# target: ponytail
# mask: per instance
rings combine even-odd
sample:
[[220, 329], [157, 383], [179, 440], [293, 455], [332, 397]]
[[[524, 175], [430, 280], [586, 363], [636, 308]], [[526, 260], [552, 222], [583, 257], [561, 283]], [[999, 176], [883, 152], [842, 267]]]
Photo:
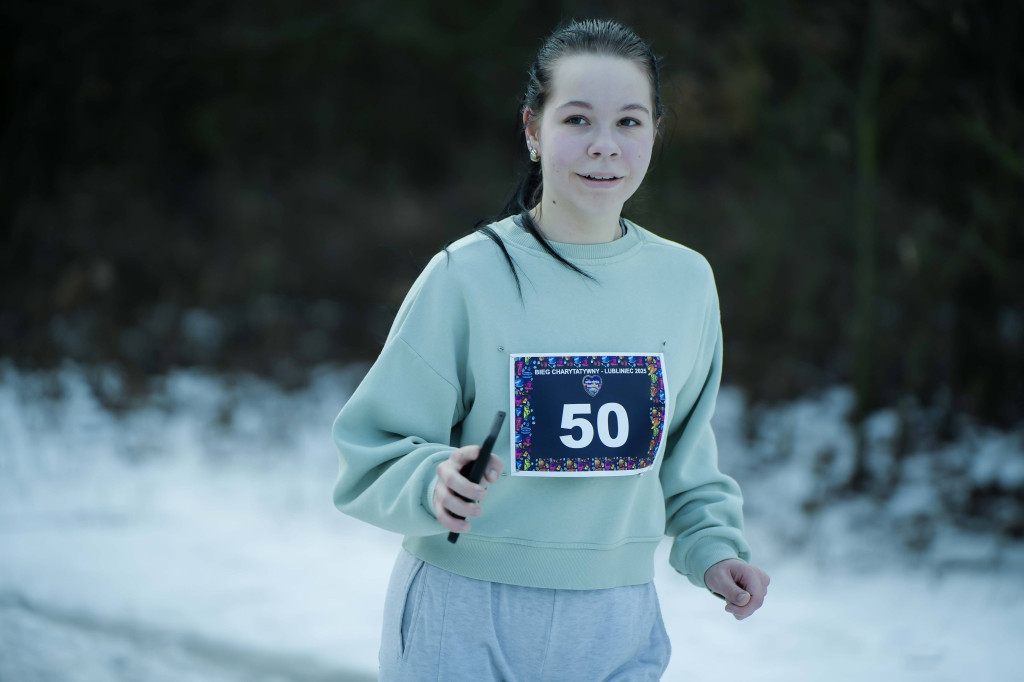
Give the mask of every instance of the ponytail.
[[[520, 175], [520, 179], [502, 211], [495, 217], [495, 221], [512, 216], [516, 216], [524, 229], [535, 238], [552, 257], [570, 269], [587, 278], [593, 280], [593, 276], [583, 270], [559, 254], [541, 233], [530, 212], [531, 208], [537, 205], [541, 197], [542, 183], [541, 164], [529, 160], [524, 154], [525, 165]], [[500, 237], [489, 225], [477, 226], [476, 231], [483, 233], [498, 245], [504, 256], [514, 278], [520, 299], [522, 299], [521, 283], [514, 261]]]

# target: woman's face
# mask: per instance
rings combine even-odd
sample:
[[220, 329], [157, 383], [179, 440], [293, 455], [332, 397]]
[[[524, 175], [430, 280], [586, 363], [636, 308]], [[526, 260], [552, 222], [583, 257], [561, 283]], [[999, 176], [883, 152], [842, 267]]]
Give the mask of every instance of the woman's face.
[[541, 158], [543, 184], [542, 211], [552, 209], [558, 214], [582, 224], [617, 219], [624, 203], [639, 187], [649, 167], [656, 127], [652, 114], [652, 94], [648, 78], [640, 65], [626, 58], [604, 55], [580, 54], [562, 58], [555, 64], [550, 92], [540, 118], [527, 125], [527, 138]]

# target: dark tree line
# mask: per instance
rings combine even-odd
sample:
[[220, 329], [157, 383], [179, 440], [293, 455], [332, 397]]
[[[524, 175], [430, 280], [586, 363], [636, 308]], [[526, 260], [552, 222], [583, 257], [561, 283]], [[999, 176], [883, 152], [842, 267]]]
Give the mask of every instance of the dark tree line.
[[253, 369], [298, 382], [305, 366], [372, 357], [410, 281], [433, 252], [503, 205], [523, 150], [516, 119], [525, 68], [544, 34], [566, 17], [611, 16], [631, 25], [664, 55], [667, 121], [653, 169], [628, 215], [706, 255], [716, 270], [727, 337], [727, 381], [743, 384], [760, 400], [789, 398], [840, 381], [856, 386], [859, 417], [880, 406], [913, 404], [935, 411], [940, 425], [963, 413], [1003, 426], [1024, 418], [1024, 11], [1020, 2], [950, 0], [834, 2], [730, 0], [716, 3], [472, 2], [19, 2], [0, 7], [0, 50], [3, 66], [0, 154], [0, 355], [30, 365], [50, 365], [67, 356], [88, 363], [114, 363], [138, 379], [184, 364]]

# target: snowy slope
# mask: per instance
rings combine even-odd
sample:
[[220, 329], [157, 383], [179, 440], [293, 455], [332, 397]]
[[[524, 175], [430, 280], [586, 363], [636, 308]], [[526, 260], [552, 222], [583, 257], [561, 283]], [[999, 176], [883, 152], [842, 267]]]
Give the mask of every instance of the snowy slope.
[[[0, 681], [13, 680], [374, 680], [380, 616], [390, 566], [400, 539], [335, 513], [329, 498], [336, 465], [328, 428], [358, 372], [323, 368], [305, 390], [289, 394], [254, 379], [179, 372], [142, 405], [118, 414], [103, 408], [96, 398], [123, 390], [116, 377], [69, 366], [54, 374], [23, 373], [0, 364]], [[667, 680], [965, 680], [1016, 680], [1015, 630], [1024, 615], [1020, 548], [987, 536], [944, 529], [945, 547], [914, 556], [860, 524], [890, 529], [902, 510], [854, 501], [810, 518], [799, 510], [816, 482], [805, 470], [822, 441], [842, 443], [842, 391], [776, 415], [806, 445], [770, 466], [759, 452], [769, 436], [748, 444], [739, 434], [745, 407], [738, 391], [726, 390], [716, 418], [723, 468], [738, 475], [748, 497], [749, 534], [759, 562], [773, 577], [768, 603], [754, 618], [738, 623], [722, 611], [721, 603], [670, 570], [662, 544], [656, 580], [674, 653]], [[1019, 453], [1007, 439], [1001, 461], [1014, 462]]]

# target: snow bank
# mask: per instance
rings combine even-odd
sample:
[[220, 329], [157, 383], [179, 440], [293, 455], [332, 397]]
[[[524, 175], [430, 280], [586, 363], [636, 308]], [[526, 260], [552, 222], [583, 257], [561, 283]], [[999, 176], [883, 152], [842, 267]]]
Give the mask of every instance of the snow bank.
[[[120, 679], [270, 680], [373, 679], [383, 595], [400, 538], [341, 516], [331, 506], [330, 493], [337, 466], [328, 428], [362, 370], [325, 367], [315, 372], [308, 387], [291, 393], [251, 377], [176, 371], [134, 406], [117, 373], [68, 365], [56, 372], [22, 372], [0, 363], [0, 680]], [[891, 452], [901, 421], [894, 414], [880, 413], [867, 422], [871, 470], [897, 473], [887, 494], [853, 496], [839, 492], [851, 473], [857, 436], [845, 422], [852, 398], [844, 388], [773, 409], [746, 408], [740, 390], [723, 389], [715, 420], [723, 469], [739, 478], [746, 494], [749, 535], [759, 563], [774, 577], [767, 606], [752, 619], [737, 623], [721, 611], [721, 604], [667, 568], [667, 543], [659, 551], [656, 581], [675, 652], [667, 679], [818, 680], [918, 680], [1009, 679], [1016, 673], [1012, 633], [1024, 612], [1018, 585], [1024, 552], [993, 522], [973, 525], [949, 499], [971, 500], [972, 490], [1014, 491], [1021, 481], [1021, 436], [973, 429], [958, 443], [913, 450], [896, 461]]]

